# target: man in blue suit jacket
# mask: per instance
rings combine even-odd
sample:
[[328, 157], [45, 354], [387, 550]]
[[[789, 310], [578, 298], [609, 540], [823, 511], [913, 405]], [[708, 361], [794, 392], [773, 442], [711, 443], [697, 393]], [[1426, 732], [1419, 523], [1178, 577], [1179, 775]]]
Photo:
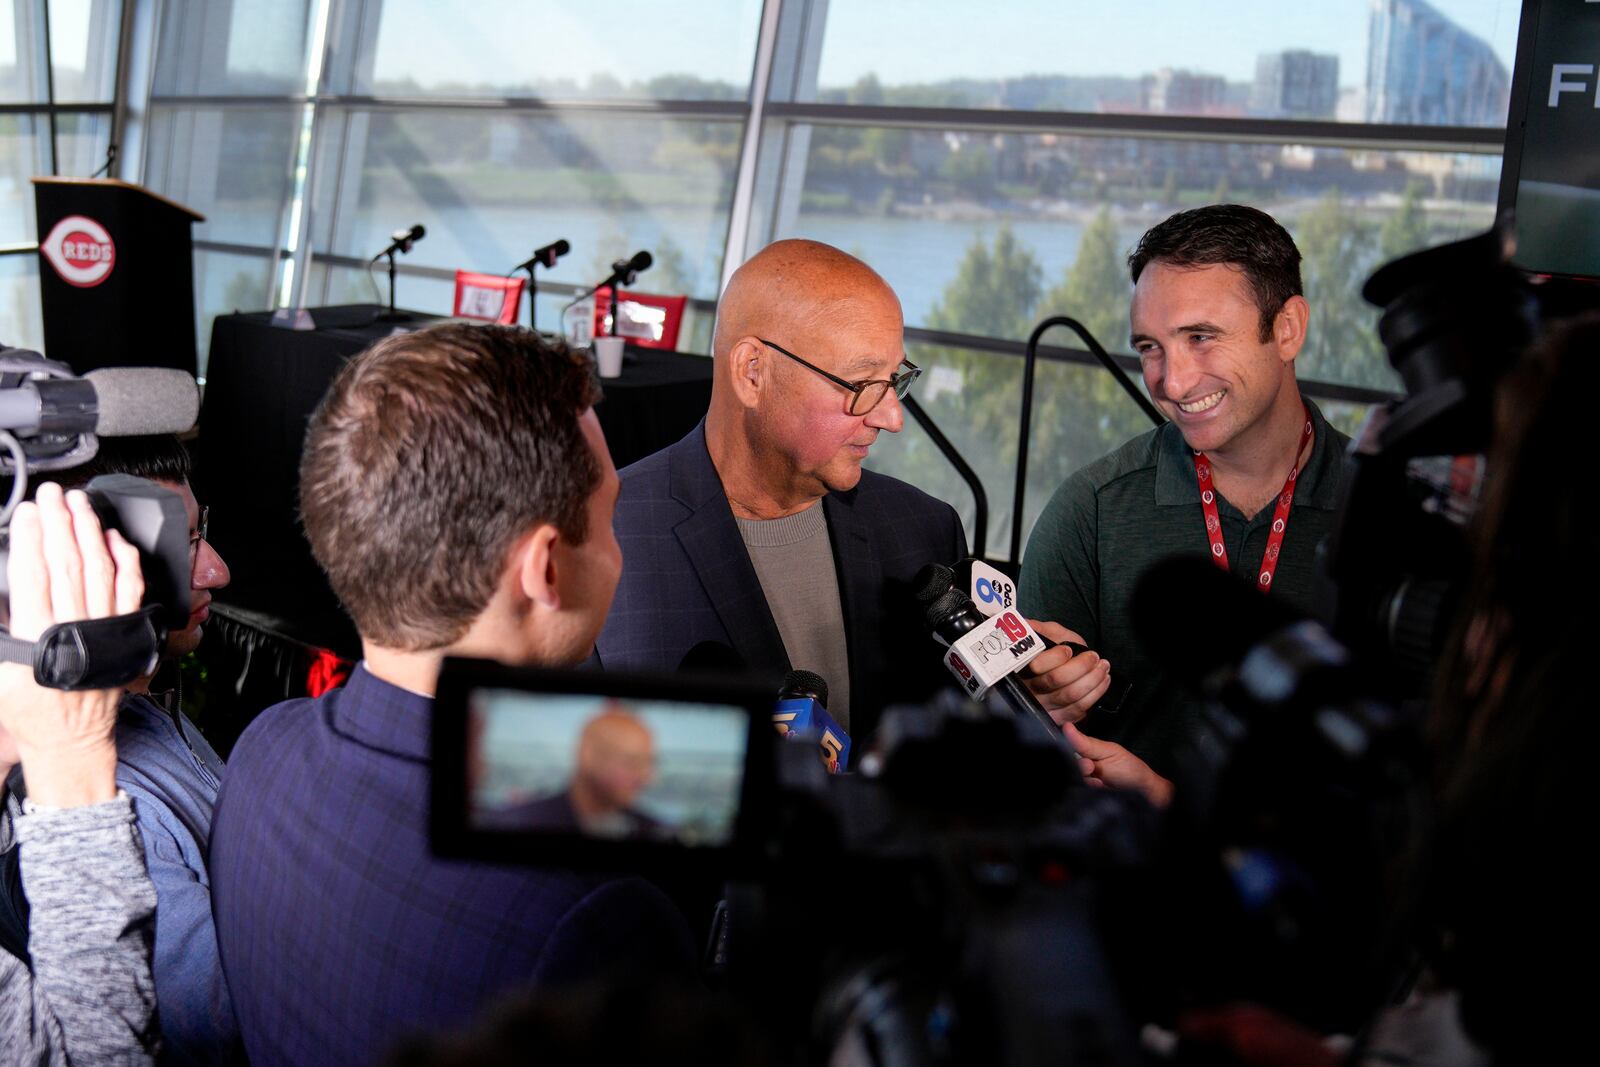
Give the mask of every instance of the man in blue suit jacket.
[[515, 328], [453, 324], [385, 339], [344, 368], [312, 422], [301, 469], [301, 510], [310, 545], [363, 636], [364, 661], [345, 686], [316, 699], [290, 701], [262, 713], [234, 748], [211, 831], [213, 906], [222, 960], [249, 1058], [255, 1066], [372, 1063], [409, 1032], [464, 1026], [489, 1002], [515, 988], [597, 977], [613, 969], [690, 971], [693, 958], [687, 924], [662, 893], [644, 881], [436, 860], [427, 841], [431, 724], [438, 667], [445, 655], [477, 656], [526, 665], [573, 665], [591, 649], [614, 591], [621, 560], [610, 524], [618, 483], [592, 406], [598, 396], [587, 359]]
[[793, 239], [769, 246], [735, 272], [718, 307], [712, 401], [706, 419], [682, 441], [623, 470], [615, 523], [625, 561], [616, 599], [596, 649], [601, 666], [619, 670], [672, 670], [702, 641], [729, 645], [751, 668], [777, 677], [792, 667], [816, 671], [831, 685], [830, 712], [857, 739], [869, 736], [886, 704], [924, 699], [948, 680], [909, 584], [926, 563], [952, 564], [967, 555], [964, 532], [953, 508], [898, 480], [861, 469], [879, 431], [898, 432], [904, 422], [900, 399], [920, 371], [904, 359], [902, 310], [892, 289], [864, 263], [828, 245]]

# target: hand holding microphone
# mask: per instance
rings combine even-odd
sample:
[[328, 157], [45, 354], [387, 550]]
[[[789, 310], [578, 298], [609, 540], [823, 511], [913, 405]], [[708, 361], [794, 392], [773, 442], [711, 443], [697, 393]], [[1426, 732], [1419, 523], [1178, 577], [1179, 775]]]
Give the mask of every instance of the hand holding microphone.
[[[1084, 637], [1060, 624], [1027, 619], [1028, 624], [1042, 638], [1046, 649], [1023, 667], [1017, 676], [1058, 726], [1081, 720], [1099, 704], [1103, 710], [1117, 711], [1128, 687], [1120, 684], [1113, 695], [1109, 662], [1087, 648]], [[978, 559], [968, 558], [953, 568], [954, 586], [967, 590], [976, 609], [991, 617], [1016, 607], [1016, 590], [1013, 581], [1001, 571]]]
[[1054, 644], [1026, 666], [1021, 673], [1022, 681], [1056, 723], [1063, 726], [1082, 720], [1111, 688], [1111, 663], [1096, 652], [1085, 647], [1084, 639], [1077, 633], [1055, 622], [1028, 620], [1036, 632]]

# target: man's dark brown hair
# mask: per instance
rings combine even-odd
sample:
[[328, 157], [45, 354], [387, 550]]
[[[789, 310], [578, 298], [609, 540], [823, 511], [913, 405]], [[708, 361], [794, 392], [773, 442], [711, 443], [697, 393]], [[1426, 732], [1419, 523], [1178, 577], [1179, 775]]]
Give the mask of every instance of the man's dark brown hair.
[[1237, 268], [1245, 274], [1260, 315], [1260, 341], [1270, 340], [1276, 316], [1290, 296], [1303, 295], [1300, 268], [1301, 256], [1288, 232], [1267, 213], [1240, 204], [1210, 205], [1177, 213], [1147, 231], [1127, 258], [1132, 280], [1136, 285], [1145, 267], [1156, 260], [1182, 269], [1221, 264]]
[[597, 484], [601, 470], [581, 431], [578, 418], [600, 398], [589, 361], [583, 355], [519, 327], [445, 324], [381, 340], [344, 367], [311, 420], [301, 465], [300, 509], [313, 552], [363, 637], [385, 646], [411, 651], [448, 645], [488, 606], [514, 541], [537, 524], [550, 523], [572, 544], [586, 540], [586, 502]]

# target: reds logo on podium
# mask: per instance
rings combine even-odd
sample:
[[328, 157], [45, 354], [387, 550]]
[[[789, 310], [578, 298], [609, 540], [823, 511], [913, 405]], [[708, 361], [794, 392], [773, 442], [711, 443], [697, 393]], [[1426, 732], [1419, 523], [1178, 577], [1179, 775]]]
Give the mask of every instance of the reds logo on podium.
[[108, 231], [98, 222], [84, 215], [70, 215], [59, 220], [39, 247], [40, 251], [62, 279], [73, 286], [88, 288], [102, 284], [112, 271], [116, 260], [115, 246]]

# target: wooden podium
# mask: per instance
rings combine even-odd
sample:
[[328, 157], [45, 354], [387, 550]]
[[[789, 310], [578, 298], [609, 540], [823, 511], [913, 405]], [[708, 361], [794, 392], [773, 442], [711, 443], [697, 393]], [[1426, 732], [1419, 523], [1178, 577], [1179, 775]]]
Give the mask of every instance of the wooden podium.
[[139, 186], [115, 179], [35, 177], [40, 289], [46, 357], [68, 363], [78, 373], [109, 366], [163, 366], [195, 373], [197, 354], [191, 226], [204, 216]]

